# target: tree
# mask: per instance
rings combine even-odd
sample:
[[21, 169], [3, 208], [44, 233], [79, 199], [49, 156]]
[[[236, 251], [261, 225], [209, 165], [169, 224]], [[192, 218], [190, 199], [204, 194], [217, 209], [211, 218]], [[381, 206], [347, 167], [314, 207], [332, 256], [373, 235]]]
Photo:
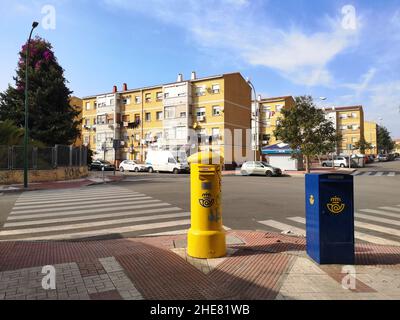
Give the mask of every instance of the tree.
[[0, 124], [0, 145], [5, 145], [9, 146], [13, 145], [17, 145], [21, 143], [24, 135], [24, 130], [16, 126], [15, 125], [11, 120], [7, 120], [5, 121], [1, 121]]
[[361, 155], [362, 154], [365, 154], [366, 149], [367, 150], [371, 150], [373, 148], [371, 143], [367, 142], [364, 137], [360, 137], [362, 138], [354, 144], [353, 149], [356, 150], [360, 150]]
[[386, 127], [382, 126], [378, 126], [377, 133], [377, 140], [378, 150], [383, 152], [385, 153], [389, 153], [393, 150], [395, 146], [395, 142], [392, 139], [389, 132]]
[[[36, 39], [31, 40], [28, 70], [29, 82], [29, 92], [28, 96], [29, 106], [29, 135], [33, 140], [42, 142], [46, 145], [65, 144], [69, 145], [73, 142], [79, 133], [79, 120], [76, 119], [80, 112], [75, 110], [69, 105], [69, 98], [72, 92], [66, 86], [67, 81], [64, 77], [64, 71], [58, 62], [55, 56], [50, 43], [38, 37], [34, 38]], [[15, 88], [10, 85], [4, 93], [0, 93], [0, 121], [11, 120], [20, 128], [24, 127], [24, 99], [26, 59], [27, 44], [25, 44], [19, 54], [20, 58], [14, 79], [15, 83]]]
[[277, 139], [289, 144], [292, 149], [301, 152], [304, 156], [306, 160], [306, 171], [310, 173], [310, 161], [311, 157], [321, 154], [329, 153], [334, 151], [338, 143], [341, 139], [340, 135], [336, 133], [336, 129], [331, 121], [326, 118], [324, 112], [316, 107], [311, 96], [301, 96], [295, 98], [295, 104], [292, 108], [282, 109], [283, 118], [277, 126], [274, 134]]

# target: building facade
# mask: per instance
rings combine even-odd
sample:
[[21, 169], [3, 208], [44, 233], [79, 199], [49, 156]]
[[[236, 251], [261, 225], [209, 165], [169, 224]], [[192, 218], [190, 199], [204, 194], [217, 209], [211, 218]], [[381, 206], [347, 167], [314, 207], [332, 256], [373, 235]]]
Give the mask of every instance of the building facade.
[[367, 143], [370, 143], [372, 148], [370, 149], [365, 150], [366, 155], [367, 154], [376, 155], [378, 154], [377, 135], [377, 131], [378, 127], [376, 123], [374, 122], [369, 121], [365, 121], [364, 124], [364, 137]]
[[291, 96], [285, 96], [283, 97], [279, 97], [263, 98], [259, 99], [259, 131], [259, 135], [260, 147], [277, 144], [281, 142], [276, 139], [274, 135], [274, 131], [279, 123], [279, 122], [282, 117], [281, 109], [288, 108], [292, 108], [295, 104], [295, 99]]
[[[96, 158], [104, 159], [110, 161], [130, 159], [145, 162], [147, 152], [151, 149], [174, 150], [184, 148], [192, 154], [195, 150], [203, 150], [211, 148], [224, 156], [226, 165], [235, 162], [242, 162], [234, 153], [234, 149], [237, 145], [245, 156], [249, 147], [245, 139], [233, 139], [225, 135], [226, 132], [232, 132], [236, 129], [244, 131], [251, 129], [251, 90], [245, 79], [238, 73], [225, 74], [216, 76], [200, 78], [193, 71], [190, 80], [185, 80], [180, 73], [176, 82], [167, 84], [130, 90], [125, 83], [119, 92], [115, 85], [112, 92], [83, 98], [83, 110], [82, 129], [83, 143], [96, 152]], [[115, 151], [113, 147], [113, 140], [121, 140], [120, 149]]]
[[326, 117], [332, 121], [336, 127], [337, 132], [342, 135], [342, 141], [338, 144], [336, 153], [339, 155], [350, 155], [360, 153], [360, 150], [355, 149], [354, 147], [357, 142], [360, 141], [361, 137], [365, 137], [364, 132], [364, 112], [362, 106], [348, 106], [344, 107], [338, 107], [324, 108], [325, 114], [326, 112]]

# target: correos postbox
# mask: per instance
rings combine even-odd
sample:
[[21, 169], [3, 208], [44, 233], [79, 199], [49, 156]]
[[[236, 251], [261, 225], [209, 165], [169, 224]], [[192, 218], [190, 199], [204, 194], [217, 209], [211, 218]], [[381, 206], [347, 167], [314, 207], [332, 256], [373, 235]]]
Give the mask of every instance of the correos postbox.
[[307, 254], [314, 260], [320, 264], [354, 264], [355, 255], [354, 250], [354, 195], [353, 176], [345, 174], [306, 174], [306, 228]]

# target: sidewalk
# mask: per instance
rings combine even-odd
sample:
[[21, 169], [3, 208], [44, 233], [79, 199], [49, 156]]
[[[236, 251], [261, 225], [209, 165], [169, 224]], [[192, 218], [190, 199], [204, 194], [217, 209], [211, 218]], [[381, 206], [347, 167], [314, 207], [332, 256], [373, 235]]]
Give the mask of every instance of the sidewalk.
[[[193, 259], [186, 255], [186, 235], [176, 235], [145, 238], [64, 242], [0, 242], [0, 299], [73, 299], [94, 300], [129, 299], [133, 300], [150, 299], [172, 300], [181, 299], [195, 300], [200, 299], [260, 299], [400, 299], [400, 247], [393, 247], [365, 244], [357, 244], [356, 249], [356, 287], [350, 290], [341, 288], [344, 275], [340, 265], [318, 266], [305, 255], [305, 239], [274, 233], [242, 231], [230, 231], [227, 236], [228, 257], [210, 260]], [[44, 290], [41, 285], [43, 277], [42, 266], [53, 265], [56, 269], [56, 290]]]
[[27, 190], [24, 189], [23, 184], [11, 185], [0, 185], [0, 193], [17, 192], [26, 191], [31, 191], [51, 189], [59, 189], [76, 188], [93, 185], [107, 183], [115, 182], [123, 180], [125, 178], [122, 176], [106, 176], [104, 182], [102, 178], [89, 178], [73, 180], [63, 181], [56, 181], [36, 183], [29, 183]]

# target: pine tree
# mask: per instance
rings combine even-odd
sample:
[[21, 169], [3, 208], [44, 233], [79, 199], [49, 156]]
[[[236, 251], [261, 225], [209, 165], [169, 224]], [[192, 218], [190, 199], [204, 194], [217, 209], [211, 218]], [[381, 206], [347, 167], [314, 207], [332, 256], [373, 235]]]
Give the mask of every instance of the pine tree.
[[[73, 109], [69, 103], [69, 98], [72, 92], [67, 87], [67, 81], [64, 77], [64, 70], [59, 64], [54, 54], [52, 46], [49, 42], [39, 37], [37, 37], [30, 42], [30, 53], [28, 69], [29, 85], [28, 91], [29, 111], [29, 137], [34, 141], [39, 141], [49, 146], [57, 144], [64, 144], [68, 145], [73, 142], [79, 133], [79, 122], [76, 117], [78, 116], [79, 112]], [[22, 48], [19, 54], [20, 58], [14, 79], [15, 83], [15, 87], [10, 85], [4, 93], [0, 93], [0, 121], [11, 120], [20, 128], [24, 127], [25, 73], [26, 67], [25, 63], [26, 59], [27, 43]]]

